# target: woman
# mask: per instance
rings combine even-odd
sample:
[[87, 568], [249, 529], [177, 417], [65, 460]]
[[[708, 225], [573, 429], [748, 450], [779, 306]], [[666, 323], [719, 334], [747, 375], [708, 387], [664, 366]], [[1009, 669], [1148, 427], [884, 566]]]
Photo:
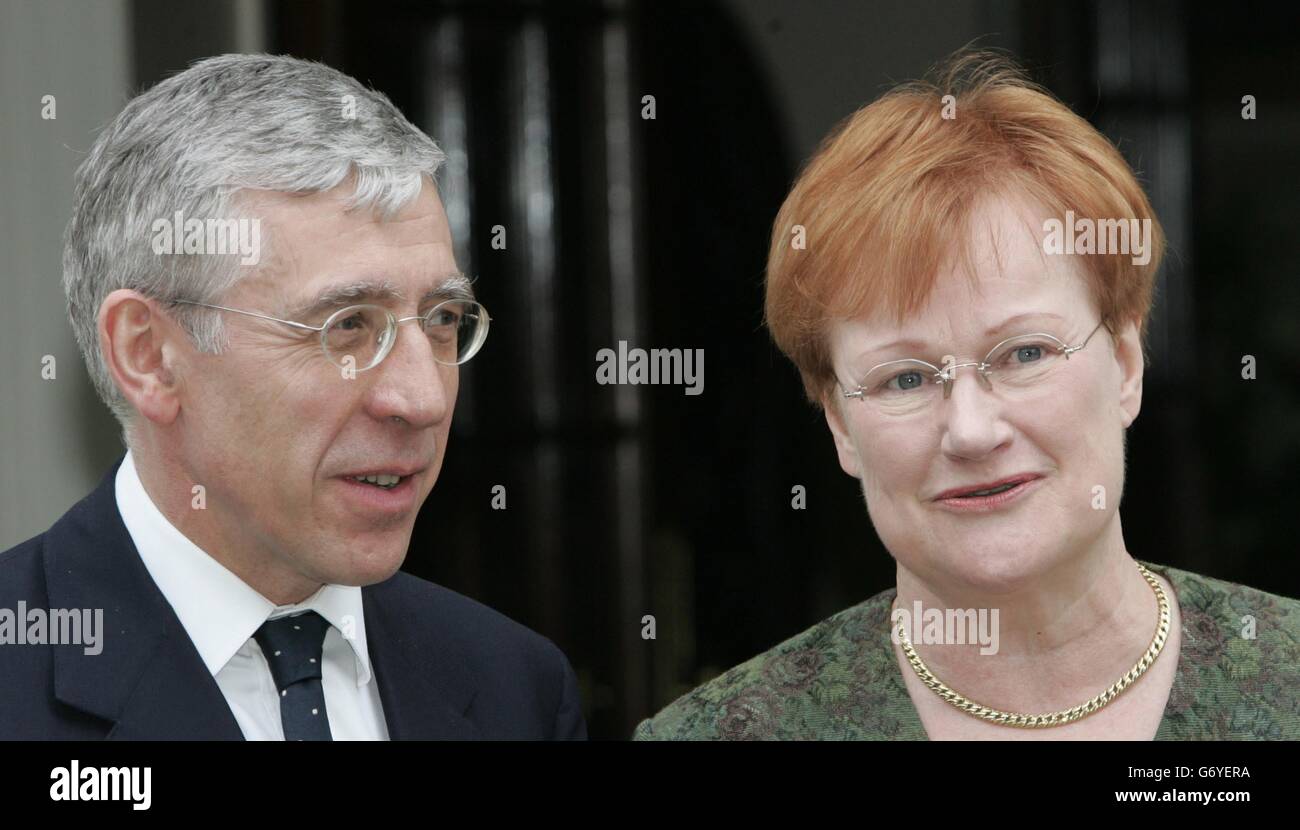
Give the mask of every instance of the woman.
[[1218, 739], [1300, 737], [1297, 679], [1300, 651], [1300, 602], [1133, 558], [1125, 546], [1118, 509], [1124, 481], [1125, 431], [1140, 411], [1147, 320], [1164, 240], [1148, 200], [1119, 152], [1090, 125], [997, 57], [965, 54], [933, 82], [902, 86], [852, 116], [825, 142], [796, 183], [774, 225], [766, 289], [766, 317], [774, 339], [800, 370], [810, 400], [824, 409], [842, 468], [860, 481], [870, 519], [897, 564], [897, 585], [775, 647], [679, 699], [637, 728], [636, 738]]

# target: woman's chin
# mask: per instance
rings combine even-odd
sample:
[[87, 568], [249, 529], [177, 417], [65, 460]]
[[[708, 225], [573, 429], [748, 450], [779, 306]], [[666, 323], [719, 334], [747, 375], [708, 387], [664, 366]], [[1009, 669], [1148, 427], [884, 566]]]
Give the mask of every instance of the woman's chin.
[[965, 583], [971, 590], [992, 594], [1010, 594], [1032, 586], [1040, 580], [1046, 568], [1046, 557], [1036, 552], [1027, 552], [1023, 549], [1004, 549], [986, 551], [974, 550], [940, 565], [940, 569], [948, 574], [949, 579]]

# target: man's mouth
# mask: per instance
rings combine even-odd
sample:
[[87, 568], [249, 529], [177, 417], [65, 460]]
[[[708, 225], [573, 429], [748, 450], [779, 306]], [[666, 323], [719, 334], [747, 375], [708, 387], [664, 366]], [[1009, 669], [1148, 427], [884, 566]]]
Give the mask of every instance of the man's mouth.
[[354, 476], [346, 476], [347, 479], [361, 483], [373, 485], [385, 489], [391, 489], [399, 485], [405, 479], [410, 476], [400, 476], [392, 474], [378, 474], [376, 475]]
[[422, 489], [418, 483], [426, 468], [392, 468], [388, 471], [370, 472], [340, 475], [335, 480], [344, 486], [337, 488], [338, 495], [352, 512], [369, 520], [389, 521], [409, 516], [420, 507]]

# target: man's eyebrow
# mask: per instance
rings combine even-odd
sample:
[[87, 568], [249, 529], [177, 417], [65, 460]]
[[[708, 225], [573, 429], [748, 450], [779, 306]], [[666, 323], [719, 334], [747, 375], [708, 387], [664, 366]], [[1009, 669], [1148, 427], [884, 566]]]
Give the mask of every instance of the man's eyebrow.
[[[284, 318], [296, 321], [312, 320], [323, 312], [361, 303], [381, 303], [404, 300], [404, 293], [398, 285], [388, 280], [358, 280], [332, 286], [325, 289], [315, 296], [283, 312]], [[469, 277], [458, 271], [446, 276], [437, 284], [426, 292], [421, 299], [421, 305], [436, 299], [473, 299], [472, 283]]]
[[432, 300], [452, 299], [474, 300], [474, 295], [471, 278], [461, 272], [456, 272], [447, 276], [427, 292], [421, 299], [421, 306]]

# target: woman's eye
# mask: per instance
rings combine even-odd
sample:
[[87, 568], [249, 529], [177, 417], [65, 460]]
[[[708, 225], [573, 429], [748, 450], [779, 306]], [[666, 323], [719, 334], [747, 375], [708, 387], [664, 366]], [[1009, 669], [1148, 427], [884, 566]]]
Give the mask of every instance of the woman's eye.
[[1031, 362], [1037, 360], [1041, 357], [1042, 348], [1038, 346], [1021, 346], [1016, 351], [1016, 358], [1021, 362]]
[[919, 387], [924, 383], [924, 379], [920, 372], [914, 371], [908, 371], [895, 376], [885, 383], [886, 389], [901, 391], [908, 391]]
[[1000, 356], [993, 359], [990, 365], [1008, 367], [1025, 366], [1043, 361], [1049, 355], [1050, 347], [1040, 343], [1022, 343], [1006, 347], [1000, 354]]

